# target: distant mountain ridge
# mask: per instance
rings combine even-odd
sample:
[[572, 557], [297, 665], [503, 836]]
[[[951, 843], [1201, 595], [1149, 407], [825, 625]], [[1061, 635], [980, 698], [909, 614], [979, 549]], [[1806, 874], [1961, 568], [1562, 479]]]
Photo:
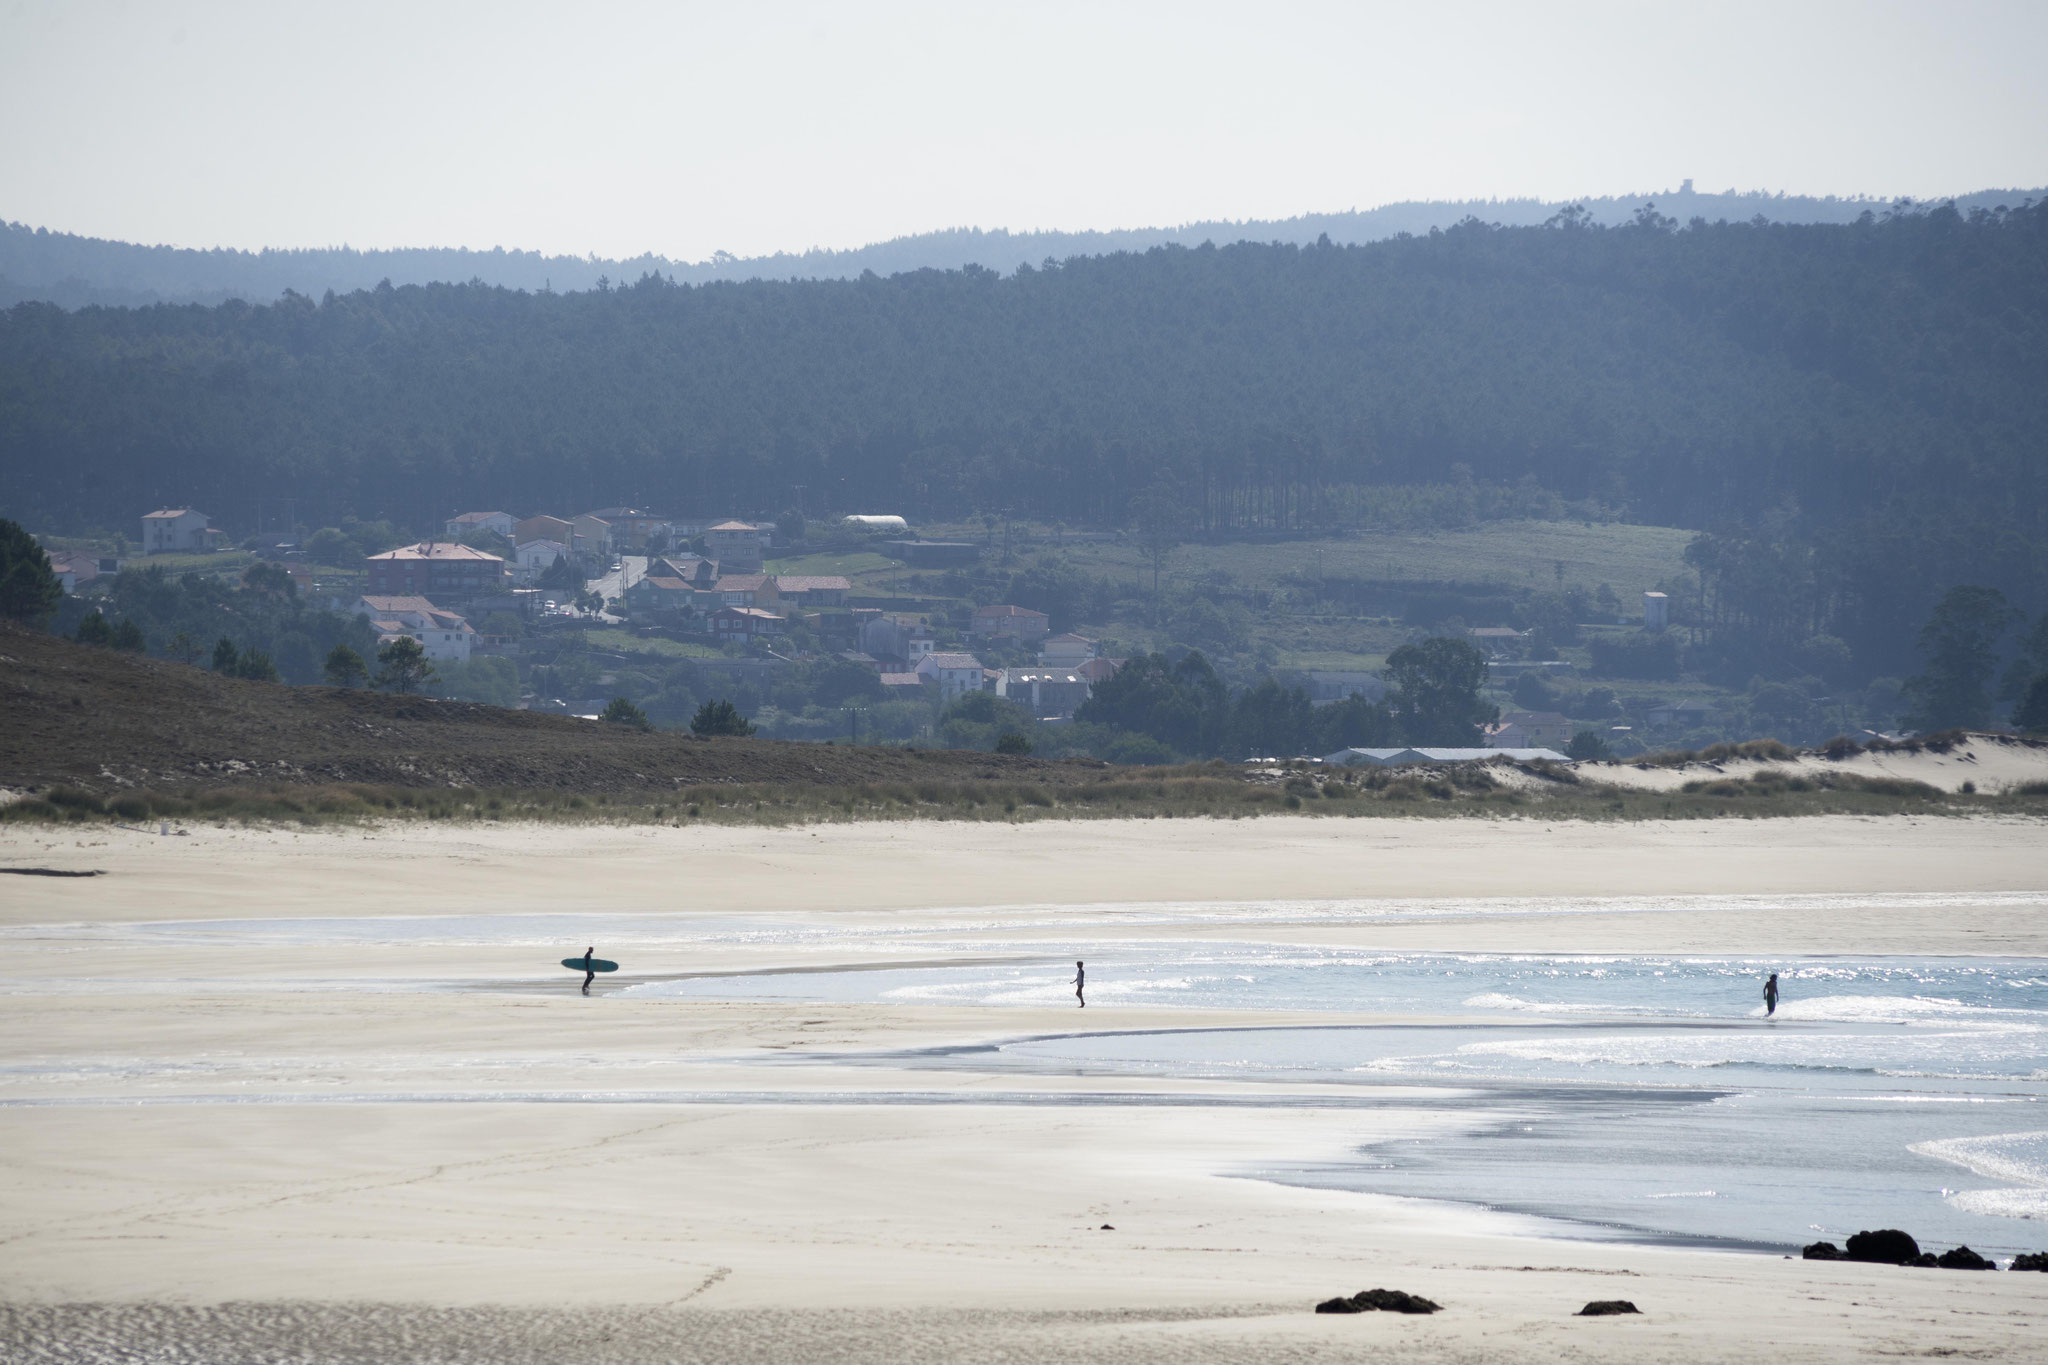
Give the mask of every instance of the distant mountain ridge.
[[[1210, 221], [1173, 227], [1071, 232], [954, 228], [907, 236], [857, 248], [739, 258], [722, 252], [703, 262], [676, 261], [650, 253], [627, 259], [543, 255], [537, 252], [454, 248], [243, 250], [150, 246], [80, 236], [9, 222], [0, 227], [0, 307], [40, 300], [66, 307], [273, 301], [290, 291], [311, 297], [371, 288], [388, 279], [393, 285], [472, 281], [530, 291], [578, 292], [656, 272], [682, 285], [755, 279], [844, 278], [976, 265], [1008, 274], [1021, 265], [1177, 244], [1256, 242], [1359, 244], [1444, 228], [1470, 217], [1511, 227], [1541, 224], [1572, 203], [1584, 206], [1593, 222], [1612, 225], [1630, 219], [1647, 202], [1678, 222], [1764, 219], [1787, 223], [1846, 223], [1902, 202], [1863, 196], [1799, 196], [1752, 191], [1697, 192], [1689, 180], [1673, 191], [1555, 201], [1528, 199], [1401, 202], [1364, 210], [1306, 214], [1285, 220]], [[2048, 188], [1982, 190], [1954, 198], [1959, 211], [2012, 207], [2048, 196]]]

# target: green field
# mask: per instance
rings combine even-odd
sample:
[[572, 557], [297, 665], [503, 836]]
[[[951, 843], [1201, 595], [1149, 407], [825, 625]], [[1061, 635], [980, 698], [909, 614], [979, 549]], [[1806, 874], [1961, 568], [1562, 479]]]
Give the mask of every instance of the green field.
[[765, 571], [769, 573], [813, 576], [842, 575], [849, 577], [899, 570], [903, 568], [900, 562], [871, 551], [850, 551], [818, 553], [787, 558], [775, 558], [765, 561]]
[[638, 637], [623, 629], [590, 629], [583, 632], [586, 644], [591, 648], [619, 653], [640, 653], [672, 658], [721, 658], [725, 655], [714, 646], [676, 641], [657, 637]]
[[[1263, 543], [1187, 543], [1172, 551], [1165, 572], [1195, 579], [1219, 570], [1251, 586], [1271, 586], [1287, 574], [1389, 581], [1447, 582], [1549, 591], [1577, 585], [1590, 591], [1605, 582], [1625, 599], [1684, 572], [1683, 551], [1696, 533], [1676, 528], [1624, 524], [1557, 521], [1509, 521], [1453, 531], [1363, 532], [1325, 539]], [[1060, 551], [1077, 566], [1099, 573], [1149, 578], [1149, 567], [1138, 545], [1127, 543], [1071, 546]]]
[[174, 554], [138, 555], [122, 560], [125, 567], [137, 569], [160, 568], [167, 573], [179, 574], [187, 572], [214, 573], [238, 573], [256, 561], [255, 554], [243, 551], [226, 551], [207, 554]]

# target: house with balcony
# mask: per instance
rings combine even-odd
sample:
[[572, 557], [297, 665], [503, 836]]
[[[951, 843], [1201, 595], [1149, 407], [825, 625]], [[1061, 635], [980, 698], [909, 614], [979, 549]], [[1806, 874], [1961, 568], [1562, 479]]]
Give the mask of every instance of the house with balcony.
[[770, 528], [733, 520], [719, 523], [707, 528], [704, 535], [709, 557], [718, 561], [724, 568], [740, 572], [756, 572], [761, 569], [771, 534]]
[[760, 608], [744, 606], [722, 606], [708, 614], [708, 623], [711, 634], [721, 639], [744, 640], [782, 634], [786, 624], [783, 617]]
[[775, 581], [779, 595], [786, 602], [807, 608], [842, 607], [852, 587], [849, 578], [836, 575], [775, 575]]
[[455, 542], [421, 542], [368, 557], [365, 561], [368, 594], [394, 596], [472, 597], [502, 590], [508, 583], [507, 563], [499, 557]]

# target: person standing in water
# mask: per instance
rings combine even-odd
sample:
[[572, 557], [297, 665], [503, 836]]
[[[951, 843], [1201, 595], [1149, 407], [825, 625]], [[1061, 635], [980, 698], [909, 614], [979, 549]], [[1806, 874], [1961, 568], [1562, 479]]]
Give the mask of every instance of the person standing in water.
[[1763, 986], [1763, 992], [1767, 1008], [1767, 1018], [1773, 1017], [1778, 1004], [1779, 994], [1778, 973], [1772, 972]]
[[1077, 974], [1074, 980], [1075, 992], [1080, 1008], [1085, 1008], [1085, 964], [1077, 959]]
[[584, 958], [585, 979], [582, 985], [582, 994], [587, 995], [591, 984], [595, 977], [595, 973], [593, 961], [594, 945], [586, 947]]

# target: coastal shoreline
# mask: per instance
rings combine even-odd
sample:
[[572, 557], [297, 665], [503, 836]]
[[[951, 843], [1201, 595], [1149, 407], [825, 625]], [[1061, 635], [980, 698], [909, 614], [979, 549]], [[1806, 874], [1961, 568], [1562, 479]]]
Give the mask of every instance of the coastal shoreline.
[[[638, 952], [622, 976], [824, 970], [950, 959], [918, 944], [1000, 933], [1010, 957], [1057, 958], [1069, 940], [1241, 939], [1397, 950], [1904, 953], [2048, 957], [2048, 828], [2027, 820], [1829, 818], [1624, 826], [1457, 822], [1128, 822], [889, 825], [746, 831], [391, 826], [372, 830], [198, 830], [186, 838], [13, 827], [0, 831], [0, 861], [106, 872], [93, 878], [10, 878], [0, 915], [12, 965], [0, 974], [1, 1098], [65, 1103], [0, 1105], [0, 1344], [23, 1361], [109, 1361], [144, 1342], [183, 1362], [233, 1358], [519, 1360], [1321, 1360], [1370, 1346], [1398, 1359], [1846, 1359], [1931, 1346], [2020, 1361], [2048, 1327], [2048, 1304], [2029, 1275], [1910, 1271], [1660, 1245], [1555, 1239], [1553, 1225], [1434, 1202], [1237, 1177], [1457, 1130], [1470, 1118], [1439, 1086], [1327, 1104], [1330, 1087], [1252, 1081], [892, 1067], [884, 1054], [1084, 1031], [1374, 1024], [1374, 1015], [1100, 1005], [1089, 1009], [580, 995], [552, 946], [493, 916], [572, 915], [725, 926], [730, 932]], [[1448, 1305], [1429, 1318], [1315, 1316], [1314, 1301], [1372, 1286], [1408, 1289]], [[1346, 906], [1464, 897], [1530, 902], [1509, 914], [1356, 916]], [[347, 939], [363, 918], [431, 917], [416, 947]], [[1618, 1291], [1644, 1307], [1641, 1320], [1587, 1324], [1570, 1314]], [[379, 1101], [399, 1091], [464, 1095], [462, 1103]], [[604, 1102], [503, 1103], [516, 1090]], [[634, 1102], [653, 1091], [694, 1097], [681, 1105]], [[939, 1102], [876, 1102], [908, 1089]]]

